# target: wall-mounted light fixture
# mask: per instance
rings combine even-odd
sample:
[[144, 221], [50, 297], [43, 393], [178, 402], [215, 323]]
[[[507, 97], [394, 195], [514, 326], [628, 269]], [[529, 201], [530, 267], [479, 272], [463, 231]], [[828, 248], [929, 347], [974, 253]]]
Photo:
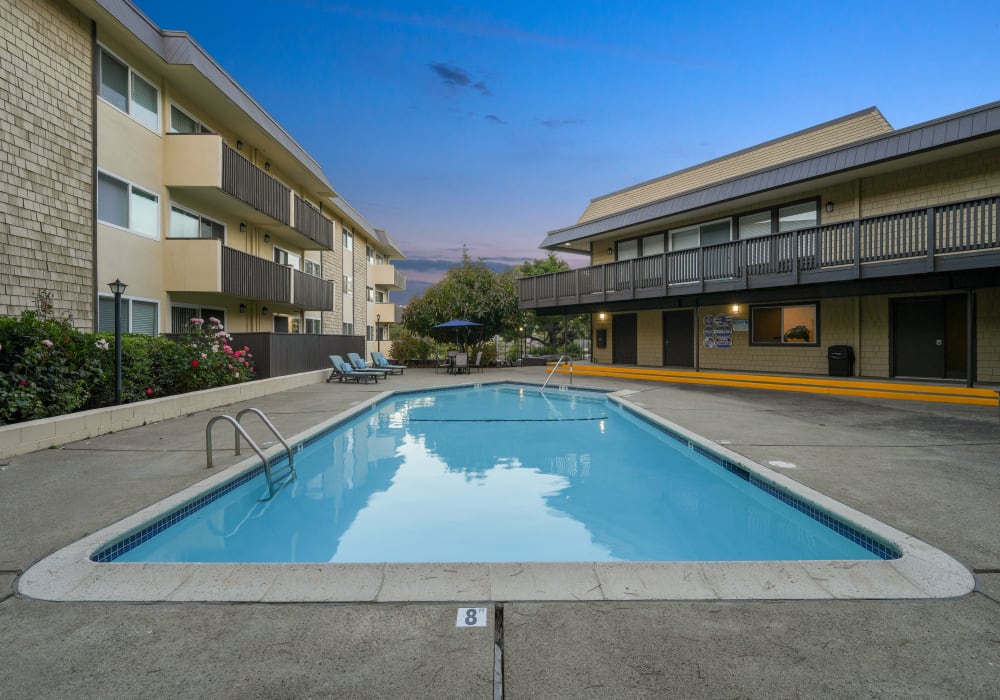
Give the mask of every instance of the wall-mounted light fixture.
[[733, 314], [738, 314], [740, 310], [740, 306], [738, 304], [734, 304], [731, 306], [731, 310]]
[[607, 255], [611, 256], [612, 254], [613, 256], [614, 251], [613, 247], [608, 247], [607, 250]]
[[271, 163], [269, 162], [265, 162], [264, 167], [265, 171], [270, 171], [271, 167]]
[[600, 312], [598, 315], [599, 320], [604, 321], [606, 317], [606, 316], [605, 312]]
[[241, 303], [239, 306], [239, 313], [242, 314], [246, 313], [246, 309], [247, 309], [246, 305]]
[[268, 307], [264, 306], [261, 309], [261, 314], [262, 316], [266, 316], [269, 312], [269, 311]]
[[241, 140], [237, 140], [236, 145], [236, 147], [238, 151], [242, 151], [244, 145], [242, 141]]
[[265, 234], [263, 239], [265, 243], [266, 243], [270, 242], [270, 238], [269, 234]]
[[834, 204], [832, 201], [828, 201], [825, 206], [825, 208], [828, 213], [832, 213], [834, 210]]
[[241, 222], [239, 225], [239, 231], [245, 233], [247, 230], [247, 226], [245, 223]]

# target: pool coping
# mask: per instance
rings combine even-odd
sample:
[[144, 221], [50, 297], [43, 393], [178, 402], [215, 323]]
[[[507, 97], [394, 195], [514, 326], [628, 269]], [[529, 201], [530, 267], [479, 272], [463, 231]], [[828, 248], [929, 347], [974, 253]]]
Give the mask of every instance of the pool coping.
[[[669, 421], [628, 400], [631, 391], [602, 392], [630, 412], [804, 500], [874, 538], [893, 545], [903, 556], [888, 560], [740, 562], [399, 563], [332, 564], [328, 563], [243, 564], [129, 563], [96, 563], [89, 556], [165, 513], [260, 465], [258, 457], [250, 457], [45, 557], [26, 570], [15, 583], [20, 596], [52, 601], [185, 602], [446, 602], [553, 601], [923, 599], [960, 597], [971, 593], [976, 583], [970, 570], [944, 552]], [[385, 391], [288, 439], [296, 446], [394, 396], [411, 390]], [[512, 382], [474, 381], [442, 388]], [[283, 450], [277, 445], [264, 452], [268, 457]], [[529, 387], [541, 384], [516, 381]]]

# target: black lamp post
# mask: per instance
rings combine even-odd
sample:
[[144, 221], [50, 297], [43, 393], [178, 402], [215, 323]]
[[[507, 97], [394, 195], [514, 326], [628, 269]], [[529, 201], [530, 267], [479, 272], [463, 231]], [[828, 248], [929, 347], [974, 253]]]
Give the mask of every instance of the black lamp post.
[[114, 295], [115, 313], [115, 405], [121, 404], [122, 386], [122, 354], [121, 331], [121, 297], [127, 285], [116, 278], [116, 280], [108, 285]]
[[381, 318], [380, 314], [376, 314], [376, 332], [377, 352], [380, 352], [380, 318]]

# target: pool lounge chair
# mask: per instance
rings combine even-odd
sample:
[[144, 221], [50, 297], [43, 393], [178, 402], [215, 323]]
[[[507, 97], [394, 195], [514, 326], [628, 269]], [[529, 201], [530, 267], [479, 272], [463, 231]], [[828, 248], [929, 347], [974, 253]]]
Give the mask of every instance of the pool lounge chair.
[[387, 370], [368, 366], [364, 359], [357, 353], [351, 352], [346, 355], [351, 365], [356, 371], [369, 372], [377, 372], [381, 374], [382, 378], [386, 377], [391, 373]]
[[391, 373], [403, 374], [407, 366], [390, 364], [387, 358], [381, 352], [373, 351], [372, 353], [373, 367], [376, 369], [380, 369], [387, 370]]
[[377, 382], [380, 377], [384, 377], [384, 373], [380, 372], [371, 372], [356, 370], [339, 355], [330, 355], [329, 359], [333, 368], [330, 375], [326, 381], [328, 383], [336, 377], [341, 382], [349, 380], [366, 383], [371, 380]]

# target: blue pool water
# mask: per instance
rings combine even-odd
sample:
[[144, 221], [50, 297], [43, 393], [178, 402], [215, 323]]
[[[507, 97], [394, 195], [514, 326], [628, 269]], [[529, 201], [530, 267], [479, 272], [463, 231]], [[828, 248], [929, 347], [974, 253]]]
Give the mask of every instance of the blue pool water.
[[302, 447], [295, 457], [298, 479], [269, 501], [257, 501], [267, 491], [262, 474], [221, 495], [213, 494], [184, 516], [154, 523], [124, 545], [108, 547], [95, 559], [134, 562], [336, 562], [677, 561], [879, 559], [880, 545], [790, 497], [776, 498], [743, 470], [695, 449], [596, 392], [539, 390], [536, 386], [490, 385], [396, 395]]

